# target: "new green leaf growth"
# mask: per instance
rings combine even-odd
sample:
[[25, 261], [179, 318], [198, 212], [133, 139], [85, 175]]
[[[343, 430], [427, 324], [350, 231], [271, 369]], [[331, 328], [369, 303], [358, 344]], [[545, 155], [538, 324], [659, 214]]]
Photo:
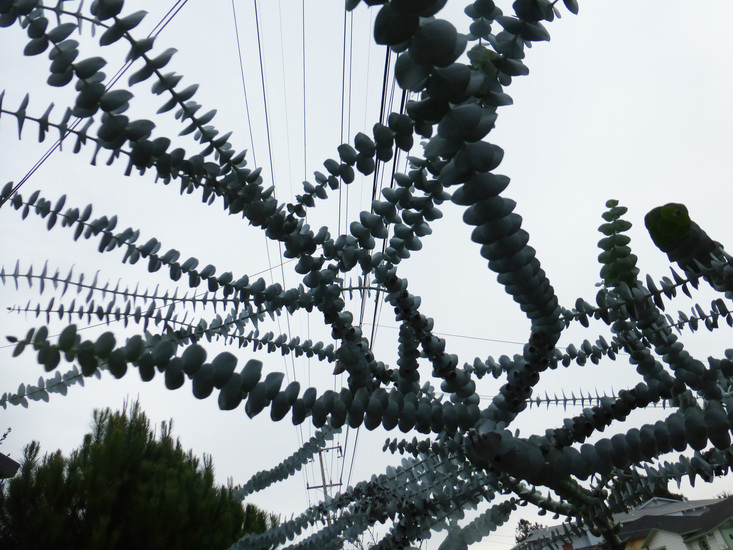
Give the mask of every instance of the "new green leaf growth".
[[658, 248], [667, 254], [668, 258], [679, 265], [689, 277], [702, 277], [712, 285], [716, 290], [724, 292], [733, 289], [733, 282], [726, 276], [713, 270], [714, 262], [721, 264], [727, 264], [731, 258], [725, 253], [721, 244], [711, 239], [703, 229], [690, 219], [688, 211], [684, 205], [675, 203], [669, 203], [651, 210], [645, 217], [645, 224], [653, 241]]
[[689, 236], [692, 223], [689, 217], [688, 210], [683, 204], [673, 203], [669, 203], [663, 206], [655, 208], [648, 213], [645, 217], [645, 224], [653, 241], [657, 247], [666, 252], [678, 244], [684, 239]]

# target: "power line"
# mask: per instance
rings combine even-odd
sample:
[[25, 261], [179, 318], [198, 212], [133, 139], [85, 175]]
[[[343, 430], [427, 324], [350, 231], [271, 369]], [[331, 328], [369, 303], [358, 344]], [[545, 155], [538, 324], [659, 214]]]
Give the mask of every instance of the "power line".
[[[272, 146], [272, 137], [267, 96], [266, 73], [264, 67], [264, 52], [261, 29], [260, 14], [257, 0], [254, 0], [254, 9], [258, 51], [258, 55], [264, 111], [268, 154], [268, 160], [272, 182], [275, 186], [274, 160], [274, 154]], [[266, 252], [270, 269], [270, 278], [274, 281], [272, 262], [269, 247], [269, 240], [264, 235]], [[296, 436], [298, 443], [302, 448], [305, 438], [301, 424], [296, 429]], [[284, 262], [280, 261], [280, 273], [283, 287], [286, 287], [284, 267]], [[297, 380], [297, 375], [293, 355], [290, 356], [293, 380]], [[283, 260], [282, 242], [277, 242], [279, 258]], [[288, 333], [292, 335], [290, 317], [288, 314], [286, 321]], [[307, 489], [308, 485], [307, 467], [304, 473], [306, 478], [305, 483], [307, 500], [310, 501]], [[283, 357], [285, 364], [285, 371], [289, 380], [287, 357]], [[282, 333], [280, 326], [280, 316], [277, 320], [278, 330]], [[282, 21], [280, 28], [282, 46]], [[277, 196], [277, 189], [272, 196]]]
[[239, 63], [241, 80], [244, 98], [246, 118], [252, 150], [253, 164], [257, 165], [254, 143], [252, 124], [250, 113], [244, 68], [241, 44], [235, 5], [235, 1], [231, 0], [235, 33]]
[[[344, 143], [344, 125], [346, 77], [346, 41], [348, 13], [344, 9], [344, 14], [342, 38], [343, 43], [342, 50], [341, 85], [341, 101], [340, 124], [340, 129], [339, 142]], [[344, 193], [343, 180], [340, 178], [342, 185], [339, 185], [338, 192], [339, 203], [338, 218], [338, 233], [345, 233], [348, 222], [348, 211], [344, 204], [345, 201], [348, 206], [348, 185]], [[342, 211], [346, 210], [345, 214], [345, 218], [342, 231]]]
[[305, 0], [302, 0], [302, 42], [301, 46], [302, 58], [302, 62], [303, 112], [303, 180], [307, 179], [307, 94], [307, 89], [306, 85], [307, 81], [306, 76], [306, 36], [305, 13]]
[[[386, 48], [385, 65], [382, 80], [382, 92], [380, 104], [379, 120], [383, 125], [386, 121], [387, 101], [387, 92], [389, 85], [389, 81], [392, 80], [394, 90], [394, 77], [390, 78], [390, 69], [392, 54], [390, 48]], [[376, 159], [371, 198], [373, 202], [378, 196], [380, 187], [378, 182], [383, 180], [384, 169], [381, 161]], [[376, 336], [377, 320], [381, 311], [382, 303], [379, 299], [380, 294], [378, 290], [375, 295], [372, 328], [369, 341], [371, 346], [374, 346]], [[360, 427], [357, 427], [354, 439], [354, 443], [347, 481], [347, 485], [349, 485], [353, 472], [357, 450]], [[365, 294], [362, 294], [362, 300], [361, 304], [359, 326], [362, 328], [366, 310], [366, 299]], [[393, 165], [393, 169], [390, 182], [390, 186], [393, 183], [395, 170], [397, 162], [397, 155], [392, 159]], [[382, 244], [382, 253], [386, 248], [387, 240], [385, 239]], [[366, 275], [367, 280], [370, 278]]]
[[288, 179], [290, 190], [290, 196], [293, 197], [293, 190], [292, 163], [289, 161], [291, 157], [290, 131], [288, 101], [288, 97], [286, 81], [285, 64], [284, 53], [285, 49], [283, 39], [284, 34], [283, 29], [283, 21], [281, 5], [283, 0], [278, 0], [278, 15], [280, 38], [281, 69], [283, 84], [283, 97], [285, 121], [286, 145], [286, 153], [285, 158], [287, 159]]
[[271, 131], [269, 117], [269, 111], [268, 107], [263, 57], [263, 50], [261, 33], [260, 28], [260, 18], [257, 0], [254, 0], [255, 19], [260, 73], [263, 98], [266, 133], [268, 152], [268, 156], [271, 178], [274, 184], [275, 180], [274, 169], [272, 144]]
[[[451, 337], [474, 340], [517, 345], [525, 346], [528, 342], [524, 341], [520, 341], [500, 339], [491, 338], [451, 333], [433, 331], [433, 334], [440, 336], [444, 336]], [[395, 330], [399, 330], [400, 327], [382, 324], [377, 324], [374, 326]], [[565, 349], [560, 346], [555, 346], [559, 349]]]

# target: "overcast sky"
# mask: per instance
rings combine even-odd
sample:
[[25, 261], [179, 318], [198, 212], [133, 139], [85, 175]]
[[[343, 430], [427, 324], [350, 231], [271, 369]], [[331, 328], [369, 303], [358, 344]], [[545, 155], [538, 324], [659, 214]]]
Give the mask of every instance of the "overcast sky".
[[[501, 109], [496, 129], [487, 137], [506, 151], [499, 172], [513, 179], [504, 196], [516, 200], [532, 244], [564, 307], [572, 307], [578, 296], [593, 303], [599, 279], [597, 231], [605, 201], [613, 197], [629, 207], [630, 237], [642, 271], [657, 279], [669, 274], [664, 255], [654, 248], [643, 227], [643, 215], [653, 207], [670, 201], [686, 203], [693, 218], [717, 241], [728, 242], [731, 175], [733, 55], [729, 29], [733, 6], [725, 1], [682, 2], [600, 0], [582, 3], [578, 17], [563, 11], [563, 18], [547, 25], [553, 41], [535, 45], [527, 54], [530, 76], [517, 78], [508, 90], [515, 104]], [[324, 0], [295, 1], [260, 2], [258, 19], [251, 1], [235, 2], [249, 117], [245, 103], [231, 2], [190, 0], [157, 38], [158, 52], [172, 46], [179, 50], [167, 68], [184, 75], [183, 83], [201, 84], [195, 100], [219, 111], [213, 123], [222, 133], [233, 131], [233, 145], [249, 151], [250, 165], [260, 166], [281, 200], [290, 200], [326, 158], [337, 158], [336, 147], [377, 122], [386, 51], [369, 40], [374, 11], [361, 6], [345, 19], [342, 3]], [[18, 459], [29, 440], [39, 440], [46, 451], [78, 447], [95, 407], [120, 407], [125, 399], [138, 399], [155, 423], [171, 418], [185, 448], [212, 455], [219, 479], [243, 483], [256, 471], [274, 466], [313, 433], [306, 426], [296, 430], [287, 419], [273, 426], [267, 413], [251, 421], [242, 411], [219, 412], [215, 399], [196, 401], [187, 385], [174, 393], [165, 389], [161, 376], [144, 385], [134, 371], [118, 381], [108, 376], [71, 388], [66, 398], [52, 393], [50, 403], [31, 402], [30, 408], [10, 407], [0, 415], [0, 431], [13, 428], [0, 450]], [[124, 164], [90, 167], [92, 148], [73, 155], [73, 141], [52, 155], [20, 190], [25, 198], [36, 188], [51, 201], [66, 193], [68, 207], [93, 203], [96, 216], [118, 214], [120, 227], [140, 228], [140, 243], [152, 237], [223, 272], [256, 274], [289, 287], [298, 283], [290, 263], [280, 269], [280, 251], [238, 217], [226, 217], [218, 204], [205, 208], [197, 195], [179, 197], [176, 184], [165, 187], [149, 175], [124, 177]], [[458, 208], [448, 204], [421, 251], [399, 267], [412, 292], [422, 297], [422, 309], [462, 361], [520, 353], [530, 325], [485, 265]], [[45, 221], [32, 215], [22, 223], [19, 213], [5, 206], [0, 212], [0, 263], [10, 272], [19, 258], [24, 272], [32, 264], [37, 274], [48, 259], [50, 271], [82, 273], [130, 286], [174, 288], [162, 271], [151, 277], [143, 265], [121, 265], [121, 253], [98, 255], [95, 241], [73, 243], [69, 229], [45, 230]], [[53, 101], [51, 120], [58, 121], [73, 98], [72, 90], [46, 87], [48, 57], [23, 58], [24, 32], [15, 26], [0, 31], [0, 89], [6, 90], [3, 108], [15, 110], [29, 91], [29, 114], [41, 115]], [[622, 359], [614, 363], [551, 372], [540, 382], [538, 394], [608, 392], [638, 383], [636, 371]], [[329, 482], [364, 479], [395, 459], [380, 452], [386, 433], [359, 431], [337, 441], [346, 451], [344, 460], [334, 452], [325, 455]], [[14, 117], [0, 118], [0, 184], [22, 179], [53, 142], [37, 143], [38, 127], [27, 121], [20, 141]], [[366, 178], [333, 195], [308, 218], [313, 227], [327, 224], [334, 234], [368, 206], [373, 179]], [[321, 497], [305, 485], [321, 485], [319, 469], [312, 467], [303, 475], [253, 498], [253, 502], [289, 517]], [[0, 286], [0, 333], [22, 337], [29, 328], [46, 322], [4, 311], [5, 307], [39, 302], [37, 289]], [[341, 385], [327, 364], [267, 356], [264, 367], [323, 389]], [[29, 354], [12, 360], [12, 347], [0, 342], [1, 394], [45, 374]], [[129, 115], [155, 120], [157, 135], [176, 134], [181, 128], [171, 115], [154, 115], [164, 100], [151, 94], [148, 82], [132, 87], [136, 96]], [[580, 409], [543, 408], [524, 413], [515, 426], [525, 435], [554, 427]], [[373, 345], [379, 360], [392, 363], [396, 356], [396, 323], [388, 307], [379, 314]], [[271, 331], [327, 340], [319, 315], [299, 314], [272, 324]], [[731, 334], [723, 329], [714, 334], [684, 334], [683, 341], [699, 359], [723, 353]], [[127, 11], [148, 10], [136, 36], [147, 36], [174, 2], [127, 2]], [[121, 65], [125, 50], [98, 49], [87, 24], [78, 40], [88, 47], [81, 56], [108, 55], [108, 76]], [[513, 544], [513, 523], [476, 546], [506, 548]], [[686, 491], [691, 498], [708, 497], [733, 488], [729, 479]], [[597, 339], [603, 325], [564, 334], [561, 345]], [[460, 2], [449, 2], [446, 14], [463, 31], [468, 23]], [[502, 381], [483, 380], [477, 392], [487, 398], [495, 394]], [[634, 426], [658, 418], [664, 411], [649, 411], [629, 417]], [[373, 303], [366, 307], [365, 330], [370, 335]], [[237, 352], [243, 365], [253, 354], [249, 348]], [[268, 136], [259, 53], [265, 77]], [[669, 308], [689, 311], [690, 301]], [[47, 290], [39, 301], [45, 305], [53, 295]], [[89, 328], [88, 337], [107, 329]], [[358, 296], [349, 306], [359, 312]], [[396, 111], [401, 91], [394, 91]]]

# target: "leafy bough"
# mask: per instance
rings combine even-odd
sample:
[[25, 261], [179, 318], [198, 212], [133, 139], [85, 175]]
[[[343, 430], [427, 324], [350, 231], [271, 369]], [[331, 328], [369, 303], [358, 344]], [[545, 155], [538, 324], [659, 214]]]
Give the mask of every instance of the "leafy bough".
[[[527, 502], [589, 528], [615, 547], [622, 546], [610, 517], [632, 497], [651, 495], [655, 486], [684, 477], [706, 479], [727, 472], [732, 462], [730, 447], [732, 352], [705, 365], [687, 352], [673, 330], [717, 329], [719, 318], [732, 319], [724, 301], [715, 299], [708, 315], [700, 306], [675, 320], [663, 312], [665, 300], [705, 279], [719, 292], [728, 292], [732, 275], [728, 256], [699, 229], [681, 235], [670, 230], [668, 218], [680, 208], [666, 206], [646, 221], [654, 240], [685, 273], [655, 284], [650, 276], [643, 284], [630, 249], [624, 208], [609, 200], [600, 242], [603, 285], [593, 305], [580, 298], [572, 309], [562, 308], [515, 211], [516, 203], [504, 195], [511, 180], [494, 172], [504, 157], [501, 149], [485, 140], [495, 124], [498, 108], [512, 103], [504, 88], [529, 71], [523, 62], [525, 45], [550, 39], [542, 21], [554, 20], [558, 6], [546, 0], [518, 0], [510, 17], [489, 0], [468, 4], [469, 34], [461, 34], [452, 23], [437, 17], [445, 1], [387, 2], [376, 9], [374, 40], [399, 52], [394, 75], [404, 91], [412, 94], [404, 112], [392, 113], [337, 148], [338, 160], [329, 158], [291, 204], [280, 203], [262, 177], [211, 123], [215, 115], [193, 100], [197, 86], [181, 84], [183, 77], [163, 70], [174, 56], [171, 49], [155, 54], [155, 39], [133, 36], [142, 14], [122, 15], [122, 0], [96, 0], [89, 16], [32, 0], [0, 1], [0, 25], [20, 24], [28, 31], [27, 55], [50, 51], [50, 86], [76, 85], [77, 98], [58, 123], [50, 121], [50, 108], [38, 116], [29, 114], [27, 96], [16, 111], [0, 108], [0, 115], [16, 117], [20, 137], [26, 120], [37, 123], [41, 142], [53, 127], [61, 137], [76, 135], [75, 153], [94, 143], [93, 164], [101, 150], [110, 151], [109, 164], [127, 157], [126, 174], [151, 172], [166, 184], [177, 181], [182, 195], [199, 190], [206, 206], [220, 199], [227, 213], [238, 215], [282, 245], [284, 258], [292, 259], [302, 284], [290, 289], [203, 266], [172, 248], [163, 254], [157, 238], [138, 245], [139, 230], [116, 230], [117, 217], [91, 219], [91, 209], [65, 208], [65, 197], [53, 202], [34, 193], [26, 201], [15, 184], [4, 187], [1, 198], [26, 217], [32, 211], [47, 219], [47, 228], [70, 227], [76, 238], [98, 236], [100, 253], [124, 248], [124, 261], [147, 259], [149, 272], [167, 267], [171, 281], [208, 286], [208, 294], [181, 299], [166, 294], [114, 292], [92, 280], [88, 294], [112, 292], [113, 300], [103, 306], [36, 306], [37, 315], [94, 314], [107, 321], [125, 318], [143, 324], [143, 331], [123, 341], [108, 330], [92, 341], [71, 321], [52, 338], [47, 327], [32, 328], [24, 338], [11, 338], [16, 356], [30, 349], [48, 372], [58, 369], [62, 359], [74, 365], [71, 371], [4, 396], [1, 403], [20, 403], [104, 370], [118, 378], [135, 368], [144, 382], [161, 373], [169, 390], [189, 384], [195, 397], [206, 398], [218, 391], [218, 405], [226, 411], [242, 406], [250, 417], [268, 410], [273, 421], [309, 422], [327, 434], [346, 426], [422, 433], [428, 439], [387, 443], [385, 448], [410, 454], [398, 468], [350, 488], [264, 535], [242, 539], [235, 547], [257, 548], [294, 539], [308, 526], [333, 518], [333, 524], [296, 543], [298, 547], [324, 546], [352, 538], [376, 522], [392, 522], [379, 547], [403, 548], [439, 529], [448, 529], [445, 550], [460, 549], [493, 531], [520, 504]], [[449, 200], [464, 209], [463, 219], [489, 268], [531, 322], [530, 334], [521, 354], [460, 364], [400, 272], [400, 265], [418, 251], [442, 215], [439, 207]], [[252, 357], [238, 370], [240, 357], [226, 350], [209, 359], [201, 338], [236, 341], [246, 323], [301, 310], [320, 312], [334, 344], [252, 333], [252, 343], [274, 351], [301, 353], [335, 364], [335, 372], [348, 375], [345, 386], [337, 390], [304, 389]], [[595, 405], [544, 433], [521, 437], [508, 427], [537, 400], [536, 391], [546, 370], [627, 357], [643, 381], [597, 400]], [[164, 136], [154, 137], [155, 123], [124, 116], [134, 93], [106, 86], [102, 58], [77, 59], [80, 45], [69, 37], [85, 21], [101, 29], [100, 46], [126, 42], [133, 71], [128, 86], [152, 79], [152, 93], [166, 98], [157, 115], [172, 112], [202, 151], [191, 155]], [[314, 231], [304, 218], [330, 194], [394, 158], [398, 150], [410, 153], [408, 173], [395, 173], [392, 185], [352, 222], [347, 233], [333, 236], [326, 226]], [[347, 305], [348, 277], [372, 282], [357, 285], [357, 291], [373, 290], [393, 309], [399, 329], [394, 367], [379, 360]], [[603, 429], [623, 423], [631, 412], [661, 402], [674, 409], [662, 420], [590, 442]], [[323, 443], [317, 438], [280, 464], [243, 487], [247, 493], [290, 475]], [[614, 336], [559, 349], [556, 344], [572, 322], [588, 327], [590, 318], [606, 322]], [[187, 322], [177, 312], [190, 304], [233, 306], [227, 317]], [[481, 402], [476, 383], [488, 374], [504, 381], [488, 405]], [[464, 523], [464, 510], [501, 499], [473, 522]], [[668, 453], [694, 451], [671, 464], [652, 465]], [[44, 267], [39, 280], [69, 287], [72, 278], [48, 277]], [[31, 267], [27, 274], [1, 271], [13, 280], [37, 278]], [[413, 153], [414, 137], [425, 139], [422, 157]], [[577, 3], [565, 0], [566, 8], [577, 13]], [[132, 311], [136, 298], [148, 305]], [[156, 303], [170, 304], [163, 314]], [[71, 117], [85, 121], [80, 130]]]

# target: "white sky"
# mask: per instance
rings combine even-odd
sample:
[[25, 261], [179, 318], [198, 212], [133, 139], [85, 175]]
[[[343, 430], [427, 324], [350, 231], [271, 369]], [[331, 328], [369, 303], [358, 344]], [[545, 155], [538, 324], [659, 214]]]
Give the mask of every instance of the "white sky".
[[[516, 200], [532, 244], [564, 307], [572, 307], [577, 296], [593, 303], [598, 279], [598, 227], [606, 199], [615, 198], [628, 207], [632, 241], [643, 274], [668, 275], [664, 255], [653, 247], [642, 224], [646, 211], [670, 201], [685, 203], [696, 221], [717, 241], [728, 242], [728, 198], [731, 179], [733, 51], [728, 28], [733, 6], [725, 1], [682, 2], [598, 0], [581, 3], [581, 13], [548, 24], [552, 42], [536, 44], [527, 54], [530, 76], [517, 78], [507, 91], [516, 104], [501, 109], [496, 130], [487, 137], [506, 151], [498, 172], [513, 178], [505, 196]], [[180, 50], [167, 67], [201, 86], [194, 100], [219, 111], [213, 123], [222, 133], [233, 131], [234, 147], [248, 148], [269, 181], [271, 154], [277, 198], [289, 200], [327, 157], [337, 158], [336, 147], [360, 131], [368, 133], [378, 118], [385, 50], [369, 41], [373, 11], [358, 7], [348, 30], [346, 74], [352, 89], [342, 129], [343, 3], [311, 0], [305, 5], [305, 95], [303, 91], [303, 13], [300, 1], [259, 2], [271, 150], [267, 143], [253, 2], [235, 2], [254, 144], [250, 140], [230, 1], [189, 1], [158, 38], [158, 52], [171, 46]], [[271, 467], [294, 451], [310, 429], [295, 430], [288, 419], [274, 425], [266, 412], [252, 421], [240, 409], [221, 413], [214, 399], [195, 401], [187, 384], [175, 393], [165, 389], [161, 375], [146, 385], [131, 371], [122, 380], [104, 379], [71, 388], [66, 398], [52, 393], [50, 403], [32, 402], [29, 408], [11, 407], [0, 414], [0, 429], [13, 428], [0, 450], [18, 459], [26, 443], [36, 438], [46, 451], [78, 447], [95, 407], [120, 407], [125, 398], [138, 398], [155, 424], [172, 417], [184, 447], [212, 454], [219, 479], [243, 483], [258, 470]], [[279, 270], [279, 250], [271, 244], [268, 258], [263, 237], [237, 217], [224, 217], [218, 203], [206, 209], [196, 195], [179, 197], [176, 186], [151, 185], [151, 175], [124, 177], [124, 164], [90, 167], [91, 149], [72, 155], [73, 141], [50, 157], [21, 190], [26, 198], [36, 189], [53, 202], [65, 192], [68, 207], [93, 203], [95, 216], [118, 214], [120, 227], [141, 228], [140, 243], [153, 236], [169, 247], [236, 275], [257, 273], [288, 286], [298, 284], [291, 264]], [[413, 293], [422, 297], [422, 308], [463, 361], [519, 353], [530, 325], [485, 265], [458, 208], [448, 204], [421, 251], [399, 266]], [[7, 206], [0, 211], [0, 263], [11, 272], [18, 258], [24, 271], [32, 264], [37, 274], [47, 258], [50, 270], [85, 272], [89, 280], [100, 269], [99, 280], [172, 288], [163, 270], [150, 277], [143, 262], [133, 266], [120, 264], [121, 253], [98, 255], [95, 241], [73, 243], [68, 229], [45, 230], [45, 222], [32, 214], [23, 224], [18, 213]], [[26, 92], [32, 95], [28, 112], [38, 116], [54, 101], [53, 121], [60, 120], [73, 90], [46, 87], [48, 57], [23, 58], [24, 33], [14, 27], [0, 31], [0, 89], [6, 90], [3, 108], [16, 109]], [[639, 382], [633, 367], [620, 360], [613, 364], [548, 372], [538, 387], [540, 395], [618, 390]], [[347, 450], [344, 462], [327, 455], [328, 477], [346, 482], [353, 462], [352, 483], [379, 471], [394, 458], [380, 453], [385, 438], [403, 434], [360, 431], [354, 453], [354, 432], [338, 441]], [[0, 118], [0, 184], [21, 179], [53, 142], [37, 143], [37, 125], [28, 121], [19, 142], [14, 117]], [[372, 180], [366, 177], [319, 206], [308, 219], [314, 228], [327, 223], [333, 234], [369, 204]], [[252, 502], [289, 517], [320, 497], [304, 485], [322, 483], [316, 468], [254, 498]], [[19, 292], [11, 284], [0, 288], [0, 333], [20, 336], [43, 321], [4, 311], [6, 306], [38, 302], [38, 293], [22, 283]], [[34, 383], [43, 372], [29, 353], [12, 360], [12, 347], [0, 343], [1, 392], [15, 390], [20, 382]], [[345, 382], [331, 377], [329, 365], [265, 357], [267, 371], [282, 371], [322, 390]], [[157, 136], [180, 131], [171, 114], [155, 117], [162, 100], [150, 94], [150, 82], [136, 85], [131, 115], [155, 120]], [[530, 409], [515, 425], [525, 435], [558, 425], [581, 408]], [[392, 363], [396, 357], [396, 324], [388, 307], [379, 316], [374, 348], [378, 359]], [[715, 334], [685, 334], [683, 340], [699, 359], [722, 354], [731, 332], [722, 330]], [[299, 314], [271, 330], [325, 340], [319, 316]], [[153, 28], [173, 2], [127, 2], [127, 12], [143, 8], [150, 12], [136, 33], [141, 38]], [[109, 55], [108, 75], [115, 73], [125, 52], [113, 48], [99, 53], [87, 25], [81, 34], [82, 56]], [[513, 522], [476, 546], [506, 548], [513, 544]], [[590, 329], [569, 331], [560, 345], [596, 339], [606, 328], [592, 324]], [[708, 497], [733, 488], [729, 478], [688, 492], [691, 498]], [[450, 2], [446, 14], [462, 30], [468, 25], [460, 2]], [[478, 391], [483, 396], [494, 396], [502, 381], [483, 380]], [[656, 419], [664, 411], [651, 411], [629, 417], [635, 425]], [[247, 348], [237, 352], [243, 365], [254, 354]], [[689, 311], [690, 301], [669, 307]], [[48, 289], [40, 301], [45, 305], [52, 295]], [[358, 313], [358, 299], [349, 306]], [[371, 303], [365, 321], [371, 324]]]

